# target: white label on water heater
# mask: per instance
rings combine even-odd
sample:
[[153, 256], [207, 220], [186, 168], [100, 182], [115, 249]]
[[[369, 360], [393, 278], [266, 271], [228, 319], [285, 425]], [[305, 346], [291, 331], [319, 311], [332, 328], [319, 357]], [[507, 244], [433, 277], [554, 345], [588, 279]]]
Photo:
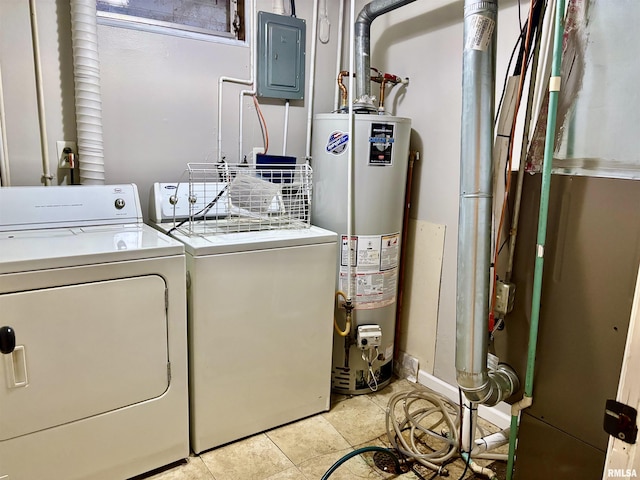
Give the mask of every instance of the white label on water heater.
[[340, 290], [347, 293], [349, 276], [347, 263], [349, 250], [351, 251], [352, 263], [351, 288], [355, 295], [355, 309], [369, 309], [380, 308], [394, 303], [396, 299], [397, 285], [397, 276], [400, 240], [400, 234], [396, 232], [391, 234], [352, 236], [350, 248], [349, 248], [346, 235], [342, 235], [341, 250], [341, 261], [339, 283]]
[[476, 15], [472, 15], [469, 22], [469, 33], [465, 47], [467, 49], [479, 50], [484, 51], [488, 48], [495, 26], [495, 22], [491, 18], [478, 14]]

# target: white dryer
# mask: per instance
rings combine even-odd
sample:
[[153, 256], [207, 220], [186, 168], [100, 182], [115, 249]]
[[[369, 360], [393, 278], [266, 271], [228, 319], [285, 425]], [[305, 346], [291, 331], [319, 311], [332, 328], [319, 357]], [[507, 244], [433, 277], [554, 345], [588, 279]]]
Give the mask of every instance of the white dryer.
[[[336, 267], [337, 237], [335, 233], [312, 226], [308, 228], [212, 234], [202, 224], [191, 225], [191, 235], [174, 228], [173, 218], [182, 221], [188, 217], [189, 184], [154, 184], [150, 206], [150, 217], [157, 227], [185, 244], [188, 281], [188, 303], [190, 414], [191, 448], [196, 453], [329, 409], [333, 328], [333, 305]], [[178, 203], [172, 202], [170, 197], [179, 198]]]
[[187, 382], [185, 261], [183, 245], [143, 224], [136, 185], [108, 186], [38, 187], [10, 187], [0, 189], [0, 327], [11, 327], [1, 330], [3, 353], [0, 357], [0, 478], [10, 480], [124, 479], [188, 457], [188, 393]]

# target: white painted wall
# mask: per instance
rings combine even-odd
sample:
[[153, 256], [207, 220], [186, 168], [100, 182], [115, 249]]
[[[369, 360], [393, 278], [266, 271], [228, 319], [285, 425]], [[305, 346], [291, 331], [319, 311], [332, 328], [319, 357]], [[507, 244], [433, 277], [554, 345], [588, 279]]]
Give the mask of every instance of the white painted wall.
[[[249, 78], [250, 49], [248, 44], [232, 45], [98, 25], [99, 54], [101, 65], [106, 183], [133, 182], [138, 185], [145, 214], [149, 189], [154, 181], [176, 181], [188, 163], [215, 160], [217, 155], [217, 82], [220, 75]], [[6, 106], [8, 143], [12, 185], [38, 185], [42, 174], [28, 5], [26, 0], [1, 0], [0, 5], [0, 57]], [[37, 7], [44, 81], [49, 153], [56, 184], [65, 183], [64, 172], [56, 169], [55, 140], [76, 140], [75, 122], [69, 0], [36, 0]], [[315, 112], [327, 112], [333, 108], [338, 8], [328, 10], [332, 26], [329, 44], [318, 43]], [[237, 161], [238, 141], [238, 92], [247, 86], [225, 84], [225, 89], [222, 151], [229, 161]], [[306, 100], [291, 102], [287, 154], [304, 158], [307, 106]], [[282, 154], [284, 113], [284, 100], [264, 100], [262, 108], [269, 129], [270, 153]], [[245, 96], [244, 110], [244, 152], [250, 153], [253, 146], [262, 146], [262, 137], [253, 102]], [[311, 47], [312, 1], [298, 1], [296, 14], [307, 21], [307, 82]], [[273, 0], [257, 0], [258, 10], [272, 11]]]
[[[415, 166], [411, 218], [428, 231], [440, 229], [445, 233], [440, 237], [418, 235], [409, 238], [411, 251], [422, 253], [414, 256], [414, 263], [408, 267], [408, 278], [420, 278], [441, 267], [433, 259], [442, 254], [442, 281], [421, 282], [422, 293], [412, 284], [408, 318], [404, 318], [403, 333], [399, 342], [408, 349], [407, 353], [419, 359], [421, 369], [455, 385], [455, 320], [457, 232], [459, 184], [463, 24], [463, 1], [423, 1], [419, 0], [375, 20], [372, 25], [372, 52], [371, 65], [381, 70], [410, 78], [409, 87], [389, 93], [387, 104], [396, 106], [391, 113], [412, 118], [411, 148], [420, 151], [421, 159]], [[517, 2], [502, 0], [498, 18], [497, 102], [510, 54], [519, 32]], [[528, 2], [523, 2], [522, 11], [525, 17], [528, 11]], [[420, 340], [406, 337], [424, 336]], [[422, 299], [416, 303], [416, 296]]]

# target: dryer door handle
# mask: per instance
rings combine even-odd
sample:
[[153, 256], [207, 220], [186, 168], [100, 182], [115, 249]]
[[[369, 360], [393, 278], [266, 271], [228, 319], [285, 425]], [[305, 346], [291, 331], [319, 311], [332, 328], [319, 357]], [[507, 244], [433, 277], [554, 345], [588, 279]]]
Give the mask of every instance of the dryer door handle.
[[7, 387], [10, 388], [26, 387], [28, 384], [26, 358], [25, 349], [24, 345], [19, 345], [15, 347], [13, 352], [4, 356], [6, 373]]
[[8, 326], [0, 327], [0, 353], [5, 354], [9, 354], [13, 352], [15, 348], [15, 332], [12, 327]]

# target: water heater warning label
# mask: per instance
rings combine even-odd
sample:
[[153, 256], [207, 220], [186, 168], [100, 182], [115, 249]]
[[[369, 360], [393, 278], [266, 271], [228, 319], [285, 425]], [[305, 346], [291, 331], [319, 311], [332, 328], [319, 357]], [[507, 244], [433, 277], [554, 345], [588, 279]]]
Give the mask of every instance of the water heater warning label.
[[[397, 277], [400, 237], [400, 233], [381, 235], [368, 235], [352, 236], [350, 243], [345, 234], [341, 238], [341, 259], [339, 285], [339, 289], [346, 292], [348, 288], [348, 282], [350, 277], [352, 292], [355, 292], [355, 309], [369, 309], [380, 308], [394, 303], [396, 299], [397, 285]], [[351, 275], [349, 275], [349, 254], [351, 258]]]
[[392, 165], [392, 149], [394, 141], [393, 132], [394, 134], [394, 124], [371, 123], [371, 134], [369, 139], [370, 147], [369, 165], [384, 166], [388, 166]]

